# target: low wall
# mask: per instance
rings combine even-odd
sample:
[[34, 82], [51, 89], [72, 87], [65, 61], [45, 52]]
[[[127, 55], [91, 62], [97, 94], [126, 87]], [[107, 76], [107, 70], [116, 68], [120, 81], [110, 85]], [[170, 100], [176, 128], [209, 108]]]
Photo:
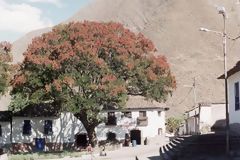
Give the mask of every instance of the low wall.
[[[44, 147], [44, 151], [47, 152], [54, 152], [66, 150], [75, 150], [77, 149], [74, 143], [46, 143]], [[36, 149], [36, 145], [32, 143], [13, 143], [10, 149], [10, 150], [13, 154], [18, 153], [29, 153], [39, 151]]]

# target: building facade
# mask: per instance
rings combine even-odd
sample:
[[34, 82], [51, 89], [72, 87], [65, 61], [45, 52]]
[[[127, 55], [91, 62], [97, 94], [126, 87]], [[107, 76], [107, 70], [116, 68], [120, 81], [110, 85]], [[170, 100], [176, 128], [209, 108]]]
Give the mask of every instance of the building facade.
[[201, 134], [208, 133], [214, 131], [218, 131], [222, 130], [225, 126], [225, 103], [199, 103], [198, 106], [186, 112], [186, 117], [185, 124], [181, 126], [186, 128], [181, 128], [181, 134]]
[[[228, 71], [228, 85], [229, 93], [228, 91], [229, 97], [229, 120], [230, 124], [239, 123], [240, 123], [240, 118], [239, 120], [240, 112], [240, 105], [239, 92], [240, 74], [240, 62], [238, 62], [235, 67], [234, 67]], [[223, 78], [223, 76], [222, 76], [219, 78]]]
[[106, 140], [108, 133], [114, 134], [116, 135], [116, 139], [121, 140], [125, 139], [126, 134], [130, 134], [131, 140], [137, 140], [137, 144], [142, 144], [145, 138], [151, 138], [158, 135], [165, 135], [165, 111], [169, 109], [163, 104], [159, 103], [155, 101], [147, 101], [144, 97], [138, 96], [131, 96], [128, 101], [126, 105], [122, 111], [114, 110], [104, 110], [103, 114], [107, 119], [106, 123], [102, 123], [96, 128], [98, 140]]
[[25, 152], [37, 150], [51, 151], [54, 150], [72, 149], [75, 147], [75, 143], [77, 136], [82, 134], [86, 136], [86, 131], [82, 124], [72, 113], [68, 112], [63, 112], [56, 116], [41, 116], [35, 117], [17, 116], [13, 116], [12, 121], [12, 148], [14, 152]]
[[[0, 121], [2, 136], [0, 135], [1, 142], [2, 147], [11, 145], [12, 152], [50, 151], [57, 150], [74, 149], [86, 147], [88, 143], [88, 139], [86, 130], [80, 120], [75, 117], [71, 112], [63, 112], [59, 113], [52, 109], [49, 110], [48, 106], [40, 105], [36, 106], [32, 106], [11, 115], [9, 119], [2, 121], [0, 116]], [[101, 113], [105, 120], [105, 121], [96, 127], [95, 129], [98, 141], [113, 140], [118, 140], [120, 141], [125, 139], [128, 134], [131, 140], [135, 140], [137, 144], [142, 144], [144, 139], [153, 137], [159, 135], [165, 135], [165, 111], [167, 110], [164, 104], [161, 104], [154, 101], [149, 101], [140, 96], [133, 96], [135, 97], [130, 97], [126, 105], [123, 110], [106, 109]]]
[[[228, 90], [229, 114], [229, 118], [230, 128], [231, 134], [235, 134], [240, 135], [240, 118], [239, 120], [240, 112], [240, 100], [239, 96], [240, 90], [239, 86], [240, 80], [240, 61], [236, 63], [236, 65], [227, 72], [228, 77]], [[224, 79], [224, 75], [222, 75], [217, 79]]]

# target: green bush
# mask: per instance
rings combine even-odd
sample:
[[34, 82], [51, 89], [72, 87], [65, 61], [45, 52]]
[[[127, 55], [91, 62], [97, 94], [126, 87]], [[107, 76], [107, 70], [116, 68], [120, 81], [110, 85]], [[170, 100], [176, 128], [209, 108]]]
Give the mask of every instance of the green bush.
[[166, 123], [166, 127], [167, 131], [171, 133], [175, 133], [178, 129], [182, 123], [184, 121], [182, 119], [173, 117], [171, 117], [167, 119]]

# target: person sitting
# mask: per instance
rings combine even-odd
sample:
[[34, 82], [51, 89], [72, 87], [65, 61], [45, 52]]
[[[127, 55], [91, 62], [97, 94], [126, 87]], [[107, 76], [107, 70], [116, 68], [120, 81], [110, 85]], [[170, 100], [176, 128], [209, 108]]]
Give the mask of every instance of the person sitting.
[[92, 145], [90, 143], [86, 149], [87, 149], [87, 152], [91, 152], [92, 154], [93, 150]]
[[105, 146], [103, 146], [103, 148], [100, 152], [100, 156], [107, 156], [106, 152], [105, 151]]
[[125, 134], [124, 146], [129, 146], [130, 141], [130, 137], [128, 133]]

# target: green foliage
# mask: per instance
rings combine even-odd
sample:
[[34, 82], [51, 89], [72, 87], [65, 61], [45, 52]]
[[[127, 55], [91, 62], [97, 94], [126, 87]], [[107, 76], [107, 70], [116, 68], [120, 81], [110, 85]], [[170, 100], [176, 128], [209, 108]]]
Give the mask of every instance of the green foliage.
[[15, 112], [19, 111], [24, 108], [24, 107], [29, 105], [30, 104], [28, 99], [27, 96], [21, 93], [17, 93], [13, 95], [12, 94], [12, 99], [13, 97], [14, 101], [12, 101], [10, 107], [9, 105], [9, 110], [11, 110]]
[[179, 127], [180, 127], [183, 122], [183, 119], [179, 118], [171, 117], [167, 119], [166, 123], [166, 127], [167, 131], [169, 131], [171, 133], [175, 133]]
[[0, 42], [0, 94], [3, 95], [7, 90], [9, 86], [9, 82], [11, 75], [11, 69], [12, 65], [8, 64], [12, 61], [11, 56], [11, 52], [10, 54], [11, 48], [11, 44], [7, 42]]

